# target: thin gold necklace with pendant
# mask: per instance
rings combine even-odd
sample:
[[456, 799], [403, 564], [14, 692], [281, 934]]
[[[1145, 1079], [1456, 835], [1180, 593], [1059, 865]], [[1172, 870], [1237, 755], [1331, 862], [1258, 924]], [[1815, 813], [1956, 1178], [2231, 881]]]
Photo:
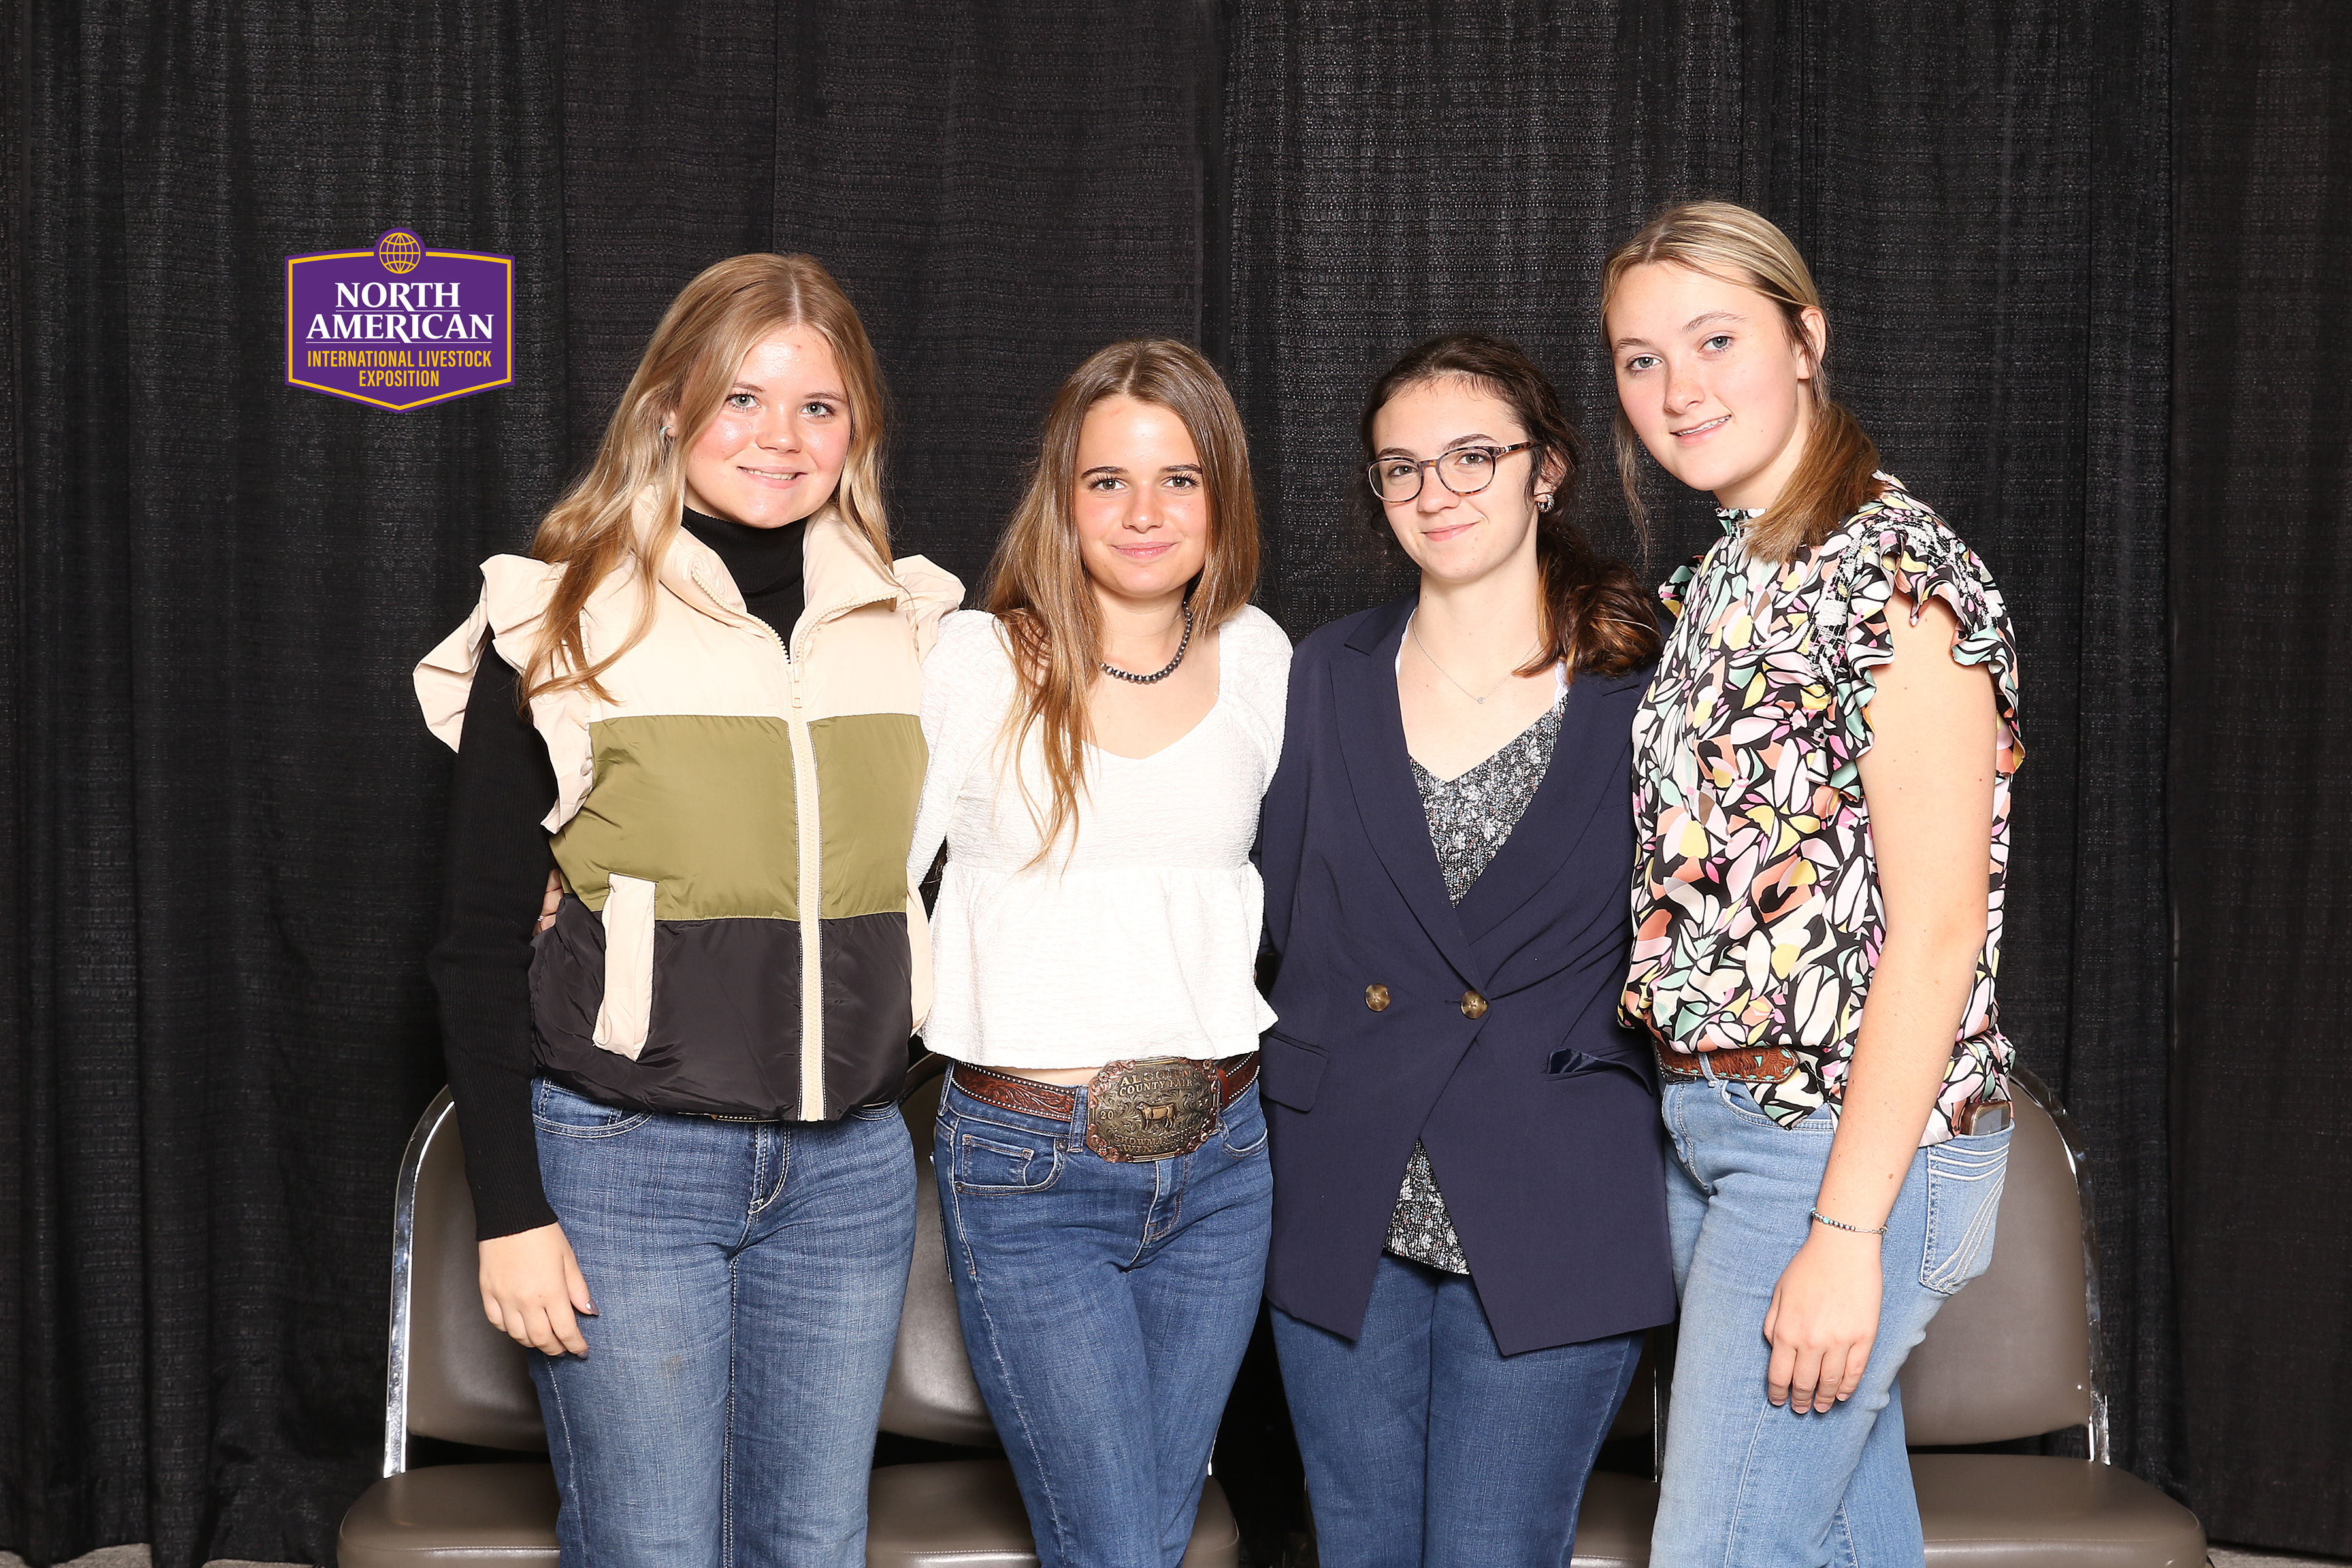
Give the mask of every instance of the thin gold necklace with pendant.
[[[1491, 686], [1484, 696], [1473, 693], [1438, 662], [1417, 636], [1417, 610], [1408, 622], [1407, 633], [1416, 647], [1434, 668], [1466, 697], [1482, 707], [1517, 673], [1517, 667], [1508, 669]], [[1530, 658], [1535, 649], [1531, 644]]]

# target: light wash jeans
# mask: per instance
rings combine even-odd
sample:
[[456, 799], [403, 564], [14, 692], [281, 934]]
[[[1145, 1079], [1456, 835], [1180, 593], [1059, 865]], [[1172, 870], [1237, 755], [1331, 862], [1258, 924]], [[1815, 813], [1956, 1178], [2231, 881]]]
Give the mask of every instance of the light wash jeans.
[[1598, 1451], [1633, 1377], [1645, 1335], [1638, 1332], [1503, 1356], [1499, 1352], [1471, 1279], [1382, 1255], [1360, 1334], [1353, 1342], [1275, 1309], [1271, 1315], [1284, 1383], [1304, 1463], [1320, 1563], [1326, 1568], [1568, 1568], [1584, 1487]]
[[963, 1336], [973, 1369], [1022, 1490], [1042, 1568], [1177, 1568], [1192, 1534], [1214, 1435], [1255, 1324], [1270, 1230], [1271, 1179], [1265, 1120], [1255, 1084], [1223, 1111], [1223, 1128], [1194, 1153], [1153, 1162], [1108, 1163], [1085, 1145], [1086, 1089], [1068, 1123], [1005, 1109], [968, 1097], [950, 1079], [935, 1130], [935, 1164]]
[[1897, 1373], [1942, 1303], [1990, 1264], [2010, 1131], [1956, 1139], [1916, 1153], [1881, 1240], [1885, 1289], [1878, 1331], [1858, 1391], [1826, 1413], [1800, 1415], [1767, 1400], [1769, 1346], [1761, 1328], [1777, 1280], [1806, 1238], [1835, 1129], [1835, 1110], [1826, 1108], [1790, 1129], [1770, 1122], [1740, 1083], [1712, 1079], [1665, 1084], [1662, 1110], [1676, 1158], [1668, 1164], [1668, 1205], [1682, 1310], [1662, 1488], [1650, 1561], [1658, 1568], [1922, 1568], [1925, 1548], [1905, 1445]]
[[561, 1500], [558, 1530], [562, 1568], [863, 1568], [873, 1446], [913, 1248], [915, 1169], [910, 1137], [895, 1106], [871, 1108], [830, 1123], [742, 1123], [616, 1110], [541, 1079], [533, 1087], [536, 1141], [547, 1194], [576, 1254], [599, 1316], [579, 1319], [586, 1357], [531, 1355]]

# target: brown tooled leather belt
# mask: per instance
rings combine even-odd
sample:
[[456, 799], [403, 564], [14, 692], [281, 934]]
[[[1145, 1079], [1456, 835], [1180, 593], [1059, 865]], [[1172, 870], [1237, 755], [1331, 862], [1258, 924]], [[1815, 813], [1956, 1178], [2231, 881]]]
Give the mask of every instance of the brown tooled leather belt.
[[[1696, 1062], [1703, 1056], [1715, 1078], [1721, 1079], [1756, 1083], [1784, 1081], [1795, 1069], [1798, 1058], [1787, 1047], [1690, 1052], [1670, 1050], [1653, 1039], [1653, 1048], [1662, 1074], [1668, 1080], [1688, 1082], [1705, 1078]], [[1998, 1133], [2011, 1124], [2014, 1104], [2005, 1097], [1968, 1101], [1948, 1113], [1954, 1131], [1963, 1136]]]
[[1653, 1039], [1654, 1051], [1663, 1077], [1676, 1081], [1693, 1081], [1708, 1076], [1698, 1066], [1703, 1056], [1709, 1072], [1717, 1079], [1746, 1082], [1780, 1082], [1795, 1072], [1798, 1058], [1791, 1048], [1776, 1047], [1695, 1052], [1671, 1049]]
[[[1124, 1163], [1170, 1158], [1196, 1152], [1221, 1127], [1221, 1113], [1255, 1079], [1257, 1054], [1250, 1051], [1214, 1062], [1171, 1058], [1116, 1061], [1104, 1066], [1086, 1086], [1087, 1103], [1086, 1143], [1107, 1162]], [[1079, 1089], [995, 1072], [958, 1061], [951, 1066], [953, 1086], [971, 1100], [1048, 1120], [1075, 1120]]]

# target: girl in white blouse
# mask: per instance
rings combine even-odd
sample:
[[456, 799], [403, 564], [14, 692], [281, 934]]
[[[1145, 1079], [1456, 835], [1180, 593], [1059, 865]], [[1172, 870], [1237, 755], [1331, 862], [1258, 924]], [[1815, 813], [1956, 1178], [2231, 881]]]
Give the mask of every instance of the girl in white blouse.
[[1175, 1568], [1191, 1534], [1215, 1427], [1256, 1316], [1269, 1225], [1270, 1183], [1255, 1081], [1258, 1034], [1275, 1020], [1254, 985], [1263, 895], [1250, 855], [1262, 795], [1280, 753], [1290, 647], [1275, 622], [1250, 605], [1259, 548], [1244, 438], [1232, 399], [1211, 365], [1181, 342], [1112, 344], [1076, 368], [1053, 402], [1033, 480], [995, 556], [987, 609], [950, 616], [926, 665], [923, 731], [931, 753], [908, 869], [919, 880], [943, 841], [949, 853], [931, 928], [937, 996], [923, 1034], [930, 1050], [954, 1059], [937, 1126], [935, 1163], [962, 1327], [972, 1364], [1020, 1483], [1043, 1568]]

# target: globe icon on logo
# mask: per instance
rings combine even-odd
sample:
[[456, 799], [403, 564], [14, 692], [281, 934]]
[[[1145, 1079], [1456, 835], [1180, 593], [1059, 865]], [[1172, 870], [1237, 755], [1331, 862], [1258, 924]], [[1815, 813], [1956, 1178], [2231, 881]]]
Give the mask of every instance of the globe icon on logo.
[[376, 247], [376, 258], [388, 272], [404, 274], [413, 270], [420, 264], [423, 253], [419, 237], [409, 231], [395, 228], [382, 236]]

